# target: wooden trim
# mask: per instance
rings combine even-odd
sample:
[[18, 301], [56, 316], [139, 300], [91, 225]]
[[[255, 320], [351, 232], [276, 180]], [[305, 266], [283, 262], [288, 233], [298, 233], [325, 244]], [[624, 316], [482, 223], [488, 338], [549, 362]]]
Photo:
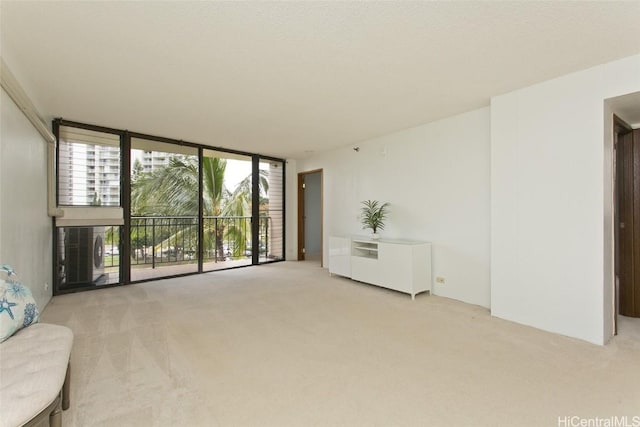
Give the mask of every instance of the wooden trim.
[[[622, 119], [614, 114], [613, 125], [614, 163], [613, 167], [614, 183], [613, 195], [614, 199], [614, 317], [614, 334], [618, 333], [618, 318], [620, 314], [633, 317], [640, 317], [640, 198], [638, 194], [640, 187], [640, 147], [637, 143], [640, 138], [640, 131], [634, 130]], [[624, 221], [624, 230], [621, 228]]]
[[[633, 131], [632, 127], [622, 119], [614, 113], [613, 117], [613, 121], [614, 133], [617, 134], [625, 134]], [[615, 142], [615, 137], [614, 140]]]
[[634, 172], [633, 181], [633, 234], [633, 261], [634, 280], [629, 293], [631, 297], [631, 303], [626, 305], [631, 307], [631, 311], [624, 314], [636, 318], [640, 318], [640, 129], [635, 129], [630, 133], [633, 146], [633, 168]]
[[614, 201], [613, 205], [614, 237], [614, 276], [613, 281], [614, 327], [614, 335], [618, 335], [618, 321], [620, 300], [619, 289], [620, 265], [620, 241], [619, 230], [620, 224], [619, 213], [620, 181], [619, 172], [621, 165], [623, 154], [618, 148], [618, 141], [620, 137], [632, 131], [631, 126], [614, 113], [613, 116], [613, 166], [612, 170], [613, 178], [613, 195]]

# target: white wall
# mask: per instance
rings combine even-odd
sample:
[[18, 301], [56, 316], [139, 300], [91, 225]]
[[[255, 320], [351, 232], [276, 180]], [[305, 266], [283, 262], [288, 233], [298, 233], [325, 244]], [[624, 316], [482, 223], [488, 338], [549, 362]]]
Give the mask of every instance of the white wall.
[[575, 73], [493, 98], [491, 104], [491, 196], [492, 200], [491, 305], [493, 315], [543, 329], [601, 344], [611, 337], [612, 302], [611, 295], [613, 291], [612, 266], [611, 198], [612, 190], [610, 139], [605, 138], [605, 99], [637, 91], [640, 87], [640, 55]]
[[[12, 265], [17, 272], [20, 280], [31, 289], [41, 312], [52, 296], [52, 221], [47, 215], [47, 144], [3, 89], [0, 98], [0, 222], [0, 263]], [[44, 286], [45, 282], [49, 284], [49, 289], [45, 291]]]
[[[390, 216], [382, 236], [432, 241], [433, 246], [432, 275], [446, 277], [446, 285], [433, 284], [435, 294], [489, 307], [490, 299], [490, 112], [488, 107], [467, 113], [357, 144], [361, 151], [356, 152], [349, 147], [318, 154], [309, 158], [298, 160], [297, 171], [302, 172], [322, 168], [324, 181], [324, 259], [328, 260], [328, 236], [335, 235], [366, 234], [361, 228], [358, 218], [361, 200], [374, 199], [391, 202]], [[289, 217], [288, 234], [296, 226], [295, 218]]]

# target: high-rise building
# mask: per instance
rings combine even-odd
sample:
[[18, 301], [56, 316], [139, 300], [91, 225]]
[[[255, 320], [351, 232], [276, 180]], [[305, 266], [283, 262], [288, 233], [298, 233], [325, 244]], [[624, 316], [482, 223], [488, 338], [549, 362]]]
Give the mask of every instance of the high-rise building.
[[143, 151], [141, 162], [142, 167], [144, 172], [152, 172], [157, 169], [164, 166], [168, 165], [170, 158], [172, 155], [168, 153], [157, 151]]
[[62, 206], [120, 206], [120, 139], [118, 135], [65, 126], [61, 126], [59, 133], [58, 172], [58, 204]]
[[[61, 126], [59, 133], [58, 171], [58, 204], [62, 206], [120, 206], [121, 166], [120, 139], [118, 135], [65, 126]], [[131, 158], [133, 162], [139, 161], [143, 172], [152, 172], [167, 165], [174, 154], [158, 151], [148, 151], [133, 149]]]

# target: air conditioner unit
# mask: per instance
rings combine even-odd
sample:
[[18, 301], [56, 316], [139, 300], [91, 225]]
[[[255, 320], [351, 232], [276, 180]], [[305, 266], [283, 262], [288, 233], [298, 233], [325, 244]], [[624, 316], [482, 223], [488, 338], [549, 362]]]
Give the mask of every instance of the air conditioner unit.
[[92, 257], [93, 261], [92, 276], [93, 279], [92, 282], [97, 283], [104, 275], [104, 266], [105, 244], [105, 227], [93, 227], [93, 246]]
[[104, 275], [104, 227], [67, 227], [64, 239], [65, 257], [65, 269], [66, 275], [65, 286], [97, 284]]

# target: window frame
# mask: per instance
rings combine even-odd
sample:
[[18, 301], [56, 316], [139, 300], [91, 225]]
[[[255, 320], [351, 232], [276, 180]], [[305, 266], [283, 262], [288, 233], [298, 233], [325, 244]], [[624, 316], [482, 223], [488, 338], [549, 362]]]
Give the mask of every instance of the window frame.
[[[210, 150], [250, 157], [252, 161], [252, 224], [253, 248], [258, 248], [258, 250], [253, 252], [251, 264], [219, 269], [223, 270], [284, 261], [286, 256], [286, 159], [221, 147], [202, 144], [136, 132], [89, 124], [57, 118], [52, 123], [53, 133], [59, 142], [60, 126], [74, 127], [88, 130], [115, 134], [120, 137], [120, 206], [60, 206], [58, 190], [59, 182], [59, 144], [56, 144], [55, 175], [55, 196], [56, 206], [62, 215], [53, 218], [53, 257], [57, 260], [57, 227], [68, 226], [85, 226], [116, 225], [121, 227], [120, 244], [120, 279], [119, 283], [97, 287], [91, 284], [71, 290], [62, 290], [54, 285], [54, 295], [80, 291], [125, 285], [142, 282], [211, 272], [212, 270], [203, 271], [202, 253], [199, 254], [198, 268], [196, 272], [165, 276], [131, 282], [130, 265], [131, 247], [130, 243], [131, 229], [131, 139], [135, 138], [174, 145], [194, 148], [198, 149], [199, 179], [198, 245], [202, 248], [203, 230], [202, 187], [202, 159], [204, 150]], [[282, 164], [282, 256], [278, 259], [260, 261], [259, 256], [259, 181], [259, 166], [262, 161], [276, 162]], [[56, 277], [56, 268], [54, 263], [54, 277]]]

